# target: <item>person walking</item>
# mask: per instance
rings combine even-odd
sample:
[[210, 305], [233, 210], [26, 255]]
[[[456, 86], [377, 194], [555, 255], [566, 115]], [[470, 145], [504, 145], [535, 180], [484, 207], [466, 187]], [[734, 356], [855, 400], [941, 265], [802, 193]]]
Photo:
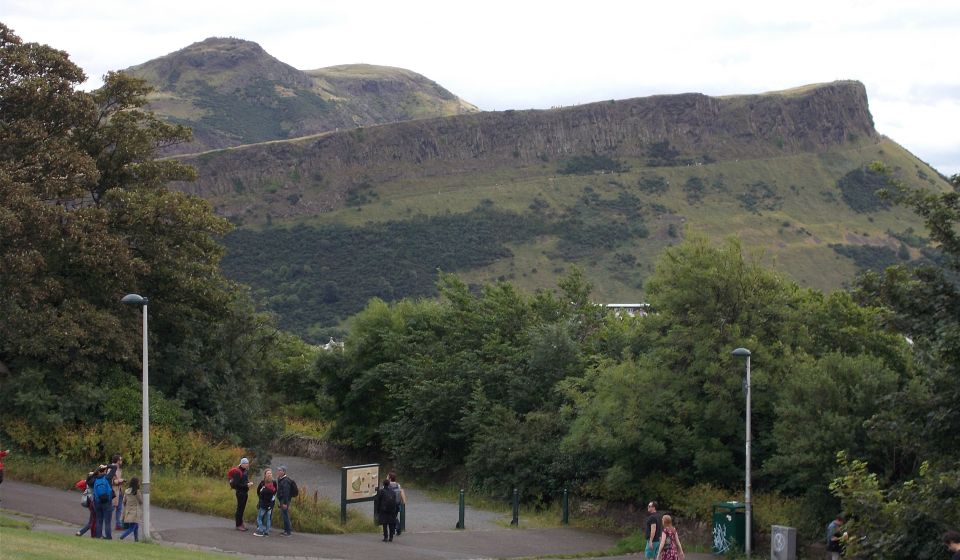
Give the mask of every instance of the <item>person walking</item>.
[[82, 490], [87, 497], [87, 508], [89, 511], [89, 518], [86, 524], [74, 534], [77, 536], [83, 536], [89, 529], [91, 538], [97, 538], [97, 516], [93, 494], [93, 488], [94, 482], [100, 471], [106, 469], [106, 465], [100, 465], [88, 473], [86, 479], [77, 482], [75, 487]]
[[253, 535], [264, 537], [268, 536], [272, 526], [272, 513], [276, 496], [277, 489], [271, 469], [265, 469], [264, 476], [258, 486], [257, 492], [259, 498], [258, 505], [257, 528]]
[[96, 538], [112, 539], [112, 526], [111, 519], [113, 508], [113, 491], [109, 475], [109, 468], [106, 466], [102, 466], [94, 480], [93, 489], [93, 496], [96, 513]]
[[397, 500], [397, 515], [394, 522], [395, 536], [400, 536], [402, 529], [400, 525], [400, 520], [399, 513], [405, 509], [406, 502], [405, 493], [400, 485], [397, 481], [397, 477], [395, 471], [389, 471], [388, 478], [390, 482], [390, 488], [395, 492]]
[[662, 532], [661, 539], [657, 555], [657, 560], [683, 560], [685, 557], [677, 530], [673, 526], [672, 517], [664, 514], [661, 520], [662, 526]]
[[115, 524], [114, 529], [118, 531], [123, 530], [121, 516], [123, 509], [123, 485], [125, 481], [122, 477], [121, 467], [123, 463], [123, 457], [119, 454], [114, 454], [108, 467], [108, 470], [114, 495], [113, 505], [115, 508]]
[[126, 525], [126, 529], [118, 539], [122, 540], [132, 532], [133, 533], [135, 542], [139, 542], [139, 526], [142, 522], [142, 494], [139, 492], [140, 488], [140, 482], [137, 477], [133, 477], [130, 481], [130, 486], [125, 492], [123, 497], [122, 522]]
[[648, 517], [646, 518], [644, 531], [646, 540], [645, 557], [651, 559], [656, 557], [659, 548], [662, 532], [661, 518], [657, 511], [658, 504], [654, 501], [649, 501], [647, 507]]
[[374, 506], [376, 521], [382, 526], [384, 542], [392, 542], [394, 537], [395, 524], [397, 512], [397, 494], [390, 486], [390, 481], [388, 476], [374, 498]]
[[949, 552], [954, 553], [950, 560], [960, 560], [960, 532], [956, 531], [949, 531], [944, 534], [943, 541]]
[[288, 537], [292, 535], [292, 527], [290, 519], [290, 509], [291, 501], [294, 496], [294, 483], [287, 475], [287, 470], [286, 466], [280, 466], [278, 469], [277, 494], [276, 498], [279, 505], [283, 527], [283, 531], [280, 536]]
[[238, 466], [239, 468], [232, 471], [230, 483], [231, 487], [235, 490], [237, 505], [235, 515], [235, 520], [236, 530], [246, 532], [247, 530], [244, 523], [244, 519], [245, 509], [248, 498], [249, 488], [254, 484], [249, 480], [248, 471], [250, 463], [246, 457], [242, 457]]
[[843, 553], [843, 540], [846, 533], [842, 533], [842, 527], [844, 523], [844, 519], [842, 515], [838, 514], [833, 521], [828, 524], [826, 532], [826, 550], [829, 552], [831, 560], [839, 560]]
[[3, 459], [10, 454], [10, 449], [0, 450], [0, 484], [2, 484], [4, 475], [4, 468]]

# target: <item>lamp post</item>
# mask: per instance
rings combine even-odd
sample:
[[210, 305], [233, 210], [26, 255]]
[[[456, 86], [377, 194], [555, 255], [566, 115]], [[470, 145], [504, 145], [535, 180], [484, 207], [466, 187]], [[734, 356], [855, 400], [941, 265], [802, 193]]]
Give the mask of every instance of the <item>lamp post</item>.
[[738, 357], [744, 357], [746, 360], [746, 433], [745, 456], [745, 544], [745, 553], [748, 558], [751, 554], [751, 535], [752, 513], [751, 478], [751, 395], [750, 364], [751, 354], [750, 350], [741, 347], [732, 351], [732, 355]]
[[136, 294], [128, 294], [121, 299], [121, 303], [142, 307], [143, 323], [142, 362], [142, 475], [141, 488], [143, 511], [143, 537], [145, 541], [151, 540], [150, 523], [150, 458], [149, 435], [149, 405], [148, 372], [148, 299]]

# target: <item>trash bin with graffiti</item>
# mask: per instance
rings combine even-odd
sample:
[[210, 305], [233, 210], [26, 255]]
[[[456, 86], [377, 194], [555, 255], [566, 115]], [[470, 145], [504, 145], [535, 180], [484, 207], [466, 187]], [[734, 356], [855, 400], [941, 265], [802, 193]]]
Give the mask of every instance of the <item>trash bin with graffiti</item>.
[[734, 551], [745, 552], [745, 504], [740, 502], [718, 502], [713, 505], [712, 520], [713, 546], [712, 550], [715, 555], [724, 555]]

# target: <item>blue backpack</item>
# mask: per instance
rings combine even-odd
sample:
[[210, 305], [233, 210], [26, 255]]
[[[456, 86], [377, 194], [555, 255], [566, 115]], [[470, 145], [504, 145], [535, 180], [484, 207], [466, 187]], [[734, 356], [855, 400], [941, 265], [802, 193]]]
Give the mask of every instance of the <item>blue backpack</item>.
[[112, 489], [107, 476], [101, 476], [95, 480], [93, 488], [93, 495], [96, 503], [104, 504], [110, 502], [112, 498]]

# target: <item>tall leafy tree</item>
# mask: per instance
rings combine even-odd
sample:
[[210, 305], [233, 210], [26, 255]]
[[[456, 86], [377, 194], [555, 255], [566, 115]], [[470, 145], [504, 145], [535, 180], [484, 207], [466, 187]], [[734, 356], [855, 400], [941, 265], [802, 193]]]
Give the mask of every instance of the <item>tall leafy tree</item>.
[[224, 278], [218, 267], [223, 251], [216, 239], [230, 228], [203, 200], [165, 188], [169, 181], [193, 179], [194, 171], [179, 161], [156, 159], [158, 149], [190, 139], [190, 130], [162, 122], [144, 108], [149, 87], [142, 81], [118, 72], [105, 75], [103, 87], [89, 94], [75, 89], [86, 77], [63, 52], [35, 43], [26, 43], [0, 23], [0, 317], [0, 381], [6, 389], [0, 393], [0, 406], [43, 426], [96, 419], [113, 386], [135, 383], [139, 368], [138, 322], [134, 311], [117, 304], [123, 294], [136, 291], [151, 298], [152, 383], [193, 413], [194, 424], [222, 436], [262, 433], [251, 413], [262, 401], [246, 404], [232, 393], [238, 385], [255, 392], [264, 384], [274, 353], [276, 333], [269, 318], [256, 313], [246, 292]]
[[[960, 441], [960, 343], [960, 175], [952, 178], [953, 191], [935, 193], [924, 190], [909, 190], [894, 181], [897, 189], [893, 194], [899, 203], [910, 205], [924, 219], [931, 238], [943, 255], [937, 262], [913, 269], [892, 267], [881, 273], [868, 273], [858, 280], [854, 294], [862, 303], [882, 306], [890, 311], [887, 321], [888, 327], [907, 336], [913, 345], [916, 375], [889, 403], [887, 410], [872, 423], [875, 437], [887, 439], [900, 450], [897, 463], [890, 465], [871, 465], [885, 468], [886, 478], [898, 479], [913, 474], [923, 460], [940, 455], [942, 450], [955, 448]], [[881, 165], [878, 170], [888, 173]]]
[[[952, 191], [909, 190], [895, 181], [894, 197], [900, 203], [910, 205], [925, 220], [930, 236], [942, 254], [934, 263], [912, 269], [892, 267], [881, 273], [868, 273], [858, 280], [854, 294], [862, 303], [880, 306], [888, 310], [887, 323], [889, 329], [906, 334], [913, 348], [912, 374], [895, 393], [882, 400], [879, 412], [866, 423], [870, 438], [893, 450], [884, 461], [863, 460], [862, 456], [840, 455], [840, 474], [831, 487], [853, 519], [848, 528], [855, 535], [868, 535], [867, 539], [858, 539], [850, 544], [850, 553], [873, 558], [941, 558], [940, 534], [960, 522], [960, 510], [955, 506], [960, 498], [960, 465], [954, 451], [960, 443], [960, 315], [960, 175], [951, 177]], [[883, 173], [890, 172], [879, 165], [874, 168]]]

